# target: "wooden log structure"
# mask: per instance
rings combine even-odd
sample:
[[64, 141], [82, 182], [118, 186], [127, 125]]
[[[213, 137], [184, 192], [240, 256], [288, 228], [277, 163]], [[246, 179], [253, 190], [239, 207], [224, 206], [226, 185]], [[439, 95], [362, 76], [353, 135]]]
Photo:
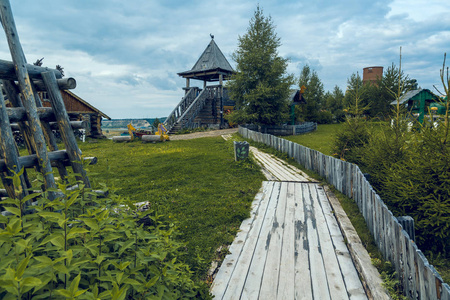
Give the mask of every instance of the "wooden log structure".
[[[51, 163], [54, 166], [57, 161], [64, 163], [65, 166], [70, 166], [71, 162], [68, 154], [66, 150], [57, 150], [59, 151], [48, 152], [48, 156]], [[33, 168], [38, 162], [38, 158], [36, 154], [18, 157], [18, 163], [21, 167], [28, 168]], [[5, 172], [8, 168], [7, 162], [5, 162], [5, 159], [0, 159], [0, 172]], [[89, 164], [92, 165], [97, 163], [97, 157], [85, 157], [82, 161], [89, 161]]]
[[[54, 178], [51, 165], [49, 159], [43, 133], [38, 116], [29, 74], [27, 68], [27, 63], [20, 42], [18, 34], [13, 17], [9, 1], [7, 0], [1, 0], [0, 5], [1, 21], [6, 35], [14, 66], [15, 72], [19, 85], [23, 100], [23, 105], [26, 109], [27, 119], [35, 146], [39, 164], [40, 171], [43, 175], [46, 190], [57, 188]], [[55, 193], [49, 190], [49, 199], [51, 200], [55, 199]], [[56, 75], [52, 72], [54, 76]]]

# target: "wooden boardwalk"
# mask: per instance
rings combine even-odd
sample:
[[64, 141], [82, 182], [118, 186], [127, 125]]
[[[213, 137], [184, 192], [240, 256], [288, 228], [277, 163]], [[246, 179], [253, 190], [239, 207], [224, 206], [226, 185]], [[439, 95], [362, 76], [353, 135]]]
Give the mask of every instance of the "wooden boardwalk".
[[266, 181], [253, 203], [251, 217], [243, 222], [239, 231], [213, 283], [211, 290], [216, 299], [367, 299], [355, 268], [325, 193], [321, 186], [315, 183], [282, 182]]

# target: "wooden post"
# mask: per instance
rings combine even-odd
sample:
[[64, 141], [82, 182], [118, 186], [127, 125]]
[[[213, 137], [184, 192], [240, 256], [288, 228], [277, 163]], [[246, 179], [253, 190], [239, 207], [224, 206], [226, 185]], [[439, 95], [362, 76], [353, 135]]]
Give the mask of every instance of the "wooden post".
[[[9, 176], [13, 176], [13, 172], [17, 174], [21, 171], [22, 167], [19, 161], [19, 155], [14, 139], [11, 129], [10, 124], [6, 110], [3, 94], [0, 91], [0, 129], [1, 151], [5, 161], [7, 169], [5, 173]], [[8, 192], [9, 197], [14, 198], [17, 196], [21, 198], [27, 195], [27, 188], [25, 180], [23, 174], [20, 176], [21, 180], [20, 194], [16, 195], [12, 181], [8, 179], [2, 177], [4, 185]], [[3, 82], [0, 80], [0, 84]]]
[[53, 110], [59, 126], [60, 132], [66, 148], [69, 158], [72, 163], [72, 167], [75, 173], [81, 175], [81, 178], [78, 176], [83, 182], [87, 188], [91, 188], [89, 180], [81, 162], [81, 152], [78, 147], [72, 128], [71, 129], [69, 118], [60, 92], [57, 83], [54, 73], [50, 72], [45, 72], [41, 74], [47, 89]]
[[[56, 184], [52, 172], [52, 168], [50, 163], [42, 130], [40, 126], [40, 121], [38, 116], [30, 79], [26, 65], [26, 61], [20, 42], [18, 34], [13, 17], [9, 1], [7, 0], [0, 0], [0, 11], [2, 24], [7, 38], [20, 89], [23, 99], [23, 106], [25, 107], [34, 142], [36, 146], [36, 152], [39, 159], [40, 168], [44, 179], [44, 183], [46, 190], [56, 188]], [[54, 192], [49, 191], [48, 196], [51, 201], [56, 197]], [[51, 73], [55, 76], [55, 73]]]

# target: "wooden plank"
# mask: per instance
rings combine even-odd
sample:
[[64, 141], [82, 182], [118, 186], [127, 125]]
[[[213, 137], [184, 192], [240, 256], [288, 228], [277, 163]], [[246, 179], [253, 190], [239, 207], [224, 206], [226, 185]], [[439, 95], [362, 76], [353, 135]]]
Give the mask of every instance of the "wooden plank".
[[305, 210], [305, 216], [307, 228], [307, 238], [308, 244], [312, 286], [313, 296], [314, 299], [331, 299], [330, 296], [324, 264], [322, 256], [320, 252], [320, 244], [316, 228], [316, 223], [315, 221], [316, 217], [314, 213], [314, 205], [311, 194], [312, 193], [310, 185], [307, 185], [303, 191], [303, 197], [305, 204], [304, 208]]
[[[273, 222], [265, 223], [264, 231], [265, 235], [262, 236], [263, 240], [264, 249], [267, 253], [261, 285], [260, 293], [259, 295], [260, 299], [277, 299], [277, 293], [280, 277], [280, 273], [281, 251], [283, 243], [283, 227], [285, 219], [287, 195], [287, 183], [282, 181], [280, 189], [278, 200], [274, 215]], [[267, 244], [269, 248], [266, 248]]]
[[339, 225], [333, 212], [334, 209], [331, 206], [325, 191], [319, 189], [319, 199], [330, 234], [335, 251], [342, 277], [345, 283], [345, 288], [347, 292], [348, 298], [353, 300], [358, 299], [367, 299], [364, 289], [360, 280], [359, 275], [354, 266], [352, 258], [346, 245], [341, 231]]
[[268, 239], [270, 239], [270, 231], [273, 226], [273, 224], [280, 194], [281, 184], [278, 188], [274, 189], [269, 201], [270, 201], [265, 213], [264, 219], [259, 232], [253, 233], [258, 235], [253, 255], [250, 261], [246, 262], [248, 265], [248, 272], [241, 298], [244, 299], [256, 299], [260, 293], [261, 283], [267, 256], [268, 254]]
[[287, 193], [284, 225], [282, 249], [281, 250], [281, 260], [279, 276], [280, 277], [278, 286], [277, 299], [295, 299], [295, 220], [295, 186], [301, 183], [287, 183]]
[[321, 201], [320, 197], [326, 198], [322, 188], [317, 185], [309, 185], [316, 223], [316, 228], [318, 235], [320, 246], [320, 251], [322, 255], [329, 291], [331, 299], [348, 299], [347, 290], [346, 290], [344, 281], [342, 277], [341, 272], [334, 249], [329, 230], [326, 218], [325, 218], [323, 209], [321, 205]]
[[307, 230], [303, 197], [303, 190], [308, 188], [306, 184], [296, 184], [294, 193], [295, 193], [295, 254], [295, 299], [299, 299], [307, 300], [312, 299], [312, 289], [310, 269], [308, 244], [307, 235]]
[[[9, 1], [7, 0], [0, 0], [0, 11], [2, 24], [7, 38], [19, 85], [23, 101], [23, 106], [25, 107], [29, 124], [33, 138], [40, 164], [40, 170], [42, 173], [46, 190], [53, 189], [57, 187], [53, 176], [52, 169], [48, 156], [44, 138], [39, 119], [37, 115], [37, 111], [31, 86], [30, 78], [26, 67], [27, 63], [21, 46], [17, 30], [14, 21]], [[48, 196], [51, 201], [57, 196], [50, 190]], [[54, 77], [56, 74], [52, 73]]]
[[262, 228], [268, 224], [272, 223], [274, 212], [277, 204], [280, 186], [280, 183], [276, 182], [272, 190], [266, 210], [261, 210], [261, 214], [257, 216], [250, 233], [244, 245], [240, 256], [232, 275], [227, 288], [223, 297], [225, 299], [239, 299], [243, 290], [246, 279], [249, 271], [249, 267], [252, 261], [258, 239], [265, 237], [264, 233], [261, 235]]
[[218, 299], [222, 299], [234, 270], [241, 254], [242, 254], [242, 250], [252, 228], [254, 228], [254, 223], [259, 212], [261, 218], [262, 218], [261, 214], [266, 210], [274, 186], [274, 182], [269, 182], [265, 181], [252, 203], [252, 207], [249, 219], [244, 220], [240, 227], [239, 231], [229, 249], [229, 253], [225, 258], [215, 278], [211, 288], [212, 294]]
[[87, 174], [82, 165], [81, 152], [79, 148], [73, 131], [70, 125], [70, 121], [60, 92], [58, 88], [55, 75], [51, 72], [43, 72], [42, 77], [45, 83], [56, 119], [59, 126], [59, 130], [66, 148], [67, 153], [71, 162], [74, 173], [78, 174], [77, 179], [82, 180], [87, 188], [91, 187]]

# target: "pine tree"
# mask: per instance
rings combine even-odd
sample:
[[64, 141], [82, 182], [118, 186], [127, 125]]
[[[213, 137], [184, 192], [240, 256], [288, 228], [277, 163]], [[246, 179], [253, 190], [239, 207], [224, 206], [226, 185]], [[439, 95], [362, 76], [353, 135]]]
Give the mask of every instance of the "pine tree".
[[318, 122], [320, 118], [320, 110], [322, 109], [322, 105], [324, 101], [324, 89], [323, 84], [318, 76], [317, 72], [309, 67], [309, 65], [305, 65], [302, 69], [299, 80], [299, 86], [301, 87], [305, 85], [306, 89], [303, 95], [306, 101], [306, 105], [300, 106], [298, 110], [300, 110], [299, 117], [300, 120], [315, 122]]
[[258, 5], [253, 16], [249, 23], [247, 33], [238, 37], [238, 49], [233, 53], [232, 58], [237, 62], [236, 73], [228, 83], [230, 98], [236, 101], [236, 109], [233, 113], [229, 115], [229, 120], [237, 124], [250, 123], [258, 125], [276, 125], [285, 122], [289, 117], [289, 107], [288, 103], [289, 89], [293, 82], [293, 75], [286, 74], [288, 60], [279, 56], [277, 50], [281, 43], [275, 32], [275, 27], [270, 17], [265, 17], [261, 8]]

